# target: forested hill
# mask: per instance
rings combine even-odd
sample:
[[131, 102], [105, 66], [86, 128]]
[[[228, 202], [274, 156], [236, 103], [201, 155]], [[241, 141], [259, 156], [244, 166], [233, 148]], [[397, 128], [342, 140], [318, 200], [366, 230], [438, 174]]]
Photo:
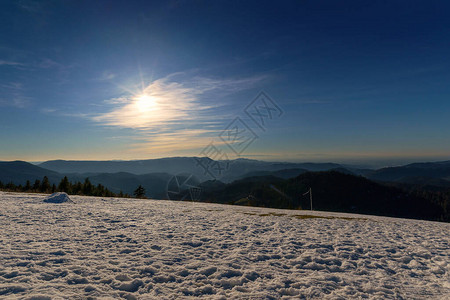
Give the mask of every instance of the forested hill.
[[299, 209], [310, 209], [310, 201], [309, 194], [304, 195], [311, 188], [313, 196], [313, 209], [317, 210], [358, 213], [445, 221], [450, 221], [450, 190], [437, 192], [421, 190], [407, 190], [374, 182], [362, 177], [333, 171], [325, 172], [308, 172], [291, 179], [285, 180], [271, 176], [264, 176], [248, 178], [225, 185], [204, 184], [204, 191], [203, 200], [222, 203], [280, 208]]

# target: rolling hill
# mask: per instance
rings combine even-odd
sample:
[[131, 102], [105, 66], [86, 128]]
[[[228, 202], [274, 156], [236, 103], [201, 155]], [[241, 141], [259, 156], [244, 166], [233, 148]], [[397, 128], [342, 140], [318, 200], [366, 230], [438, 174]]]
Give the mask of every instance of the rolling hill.
[[45, 169], [41, 167], [22, 161], [14, 161], [10, 162], [0, 162], [0, 182], [6, 183], [25, 184], [28, 179], [32, 183], [37, 179], [41, 180], [45, 176], [47, 176], [51, 182], [59, 182], [63, 176], [57, 172]]
[[368, 179], [388, 182], [396, 182], [418, 184], [425, 184], [429, 183], [437, 185], [441, 185], [445, 186], [450, 184], [450, 161], [444, 161], [442, 162], [420, 163], [416, 163], [403, 166], [384, 168], [377, 170], [367, 175]]
[[[55, 160], [41, 163], [39, 166], [62, 174], [82, 174], [119, 173], [123, 172], [138, 175], [154, 173], [168, 173], [174, 175], [181, 173], [189, 173], [194, 175], [202, 181], [214, 179], [206, 173], [202, 166], [212, 165], [214, 161], [208, 158], [181, 157], [166, 158], [145, 160], [127, 161], [77, 161]], [[342, 165], [331, 163], [288, 163], [270, 162], [246, 159], [236, 159], [228, 161], [226, 169], [221, 176], [217, 174], [215, 179], [219, 179], [224, 182], [230, 182], [243, 177], [248, 173], [255, 172], [272, 172], [290, 169], [303, 169], [307, 171], [324, 171], [337, 168], [342, 168]]]
[[449, 211], [450, 205], [448, 197], [437, 201], [432, 197], [428, 197], [420, 193], [414, 193], [392, 186], [377, 183], [363, 177], [334, 171], [325, 171], [321, 172], [308, 172], [287, 180], [272, 176], [264, 176], [250, 177], [235, 181], [223, 186], [205, 187], [202, 201], [277, 208], [302, 209], [311, 209], [309, 195], [304, 195], [311, 187], [313, 192], [313, 210], [321, 210], [369, 214], [424, 219], [450, 221]]

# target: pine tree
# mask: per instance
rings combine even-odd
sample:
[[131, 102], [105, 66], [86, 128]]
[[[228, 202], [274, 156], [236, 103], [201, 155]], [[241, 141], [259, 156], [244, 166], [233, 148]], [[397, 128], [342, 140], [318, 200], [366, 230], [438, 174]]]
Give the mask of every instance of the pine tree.
[[114, 197], [115, 195], [114, 193], [108, 190], [108, 188], [105, 188], [104, 192], [104, 196], [107, 197]]
[[41, 184], [40, 189], [41, 192], [46, 193], [50, 191], [51, 186], [49, 180], [47, 176], [44, 176], [44, 177]]
[[75, 194], [82, 194], [83, 192], [83, 187], [82, 183], [78, 181], [73, 187], [73, 189], [72, 193]]
[[83, 194], [87, 196], [92, 195], [93, 193], [93, 187], [90, 181], [89, 182], [89, 178], [86, 178], [84, 183], [83, 186]]
[[145, 198], [145, 189], [141, 186], [143, 185], [139, 185], [139, 186], [134, 192], [134, 196], [137, 198]]
[[34, 184], [33, 186], [33, 190], [35, 191], [39, 191], [40, 187], [40, 180], [36, 179]]
[[29, 180], [28, 181], [27, 179], [26, 184], [24, 188], [24, 191], [30, 191], [32, 187], [31, 188], [31, 184]]
[[104, 186], [100, 184], [98, 184], [98, 186], [96, 188], [95, 195], [98, 196], [105, 196], [105, 193]]
[[70, 184], [68, 180], [67, 176], [64, 176], [64, 177], [61, 181], [58, 187], [58, 189], [60, 192], [64, 192], [69, 193], [70, 188]]

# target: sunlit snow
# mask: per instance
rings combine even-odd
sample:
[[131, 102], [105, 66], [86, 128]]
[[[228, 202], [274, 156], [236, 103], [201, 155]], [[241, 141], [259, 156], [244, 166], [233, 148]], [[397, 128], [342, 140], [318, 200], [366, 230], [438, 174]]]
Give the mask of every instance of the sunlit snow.
[[261, 299], [298, 298], [337, 299], [361, 298], [396, 299], [444, 299], [450, 296], [449, 268], [450, 264], [450, 224], [433, 222], [335, 213], [281, 210], [198, 203], [70, 196], [74, 203], [51, 204], [42, 202], [46, 195], [0, 193], [0, 297], [28, 299], [78, 299], [94, 298], [163, 299], [189, 298], [195, 296], [211, 299]]

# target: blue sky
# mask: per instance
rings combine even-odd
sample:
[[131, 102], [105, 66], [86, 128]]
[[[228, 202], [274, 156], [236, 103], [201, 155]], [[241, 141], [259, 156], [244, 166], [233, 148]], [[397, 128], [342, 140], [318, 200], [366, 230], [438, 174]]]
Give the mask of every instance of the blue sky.
[[[0, 160], [42, 161], [52, 159], [139, 159], [200, 154], [211, 142], [232, 157], [229, 145], [218, 137], [237, 116], [259, 137], [241, 152], [241, 157], [281, 161], [330, 161], [369, 164], [396, 164], [410, 161], [450, 159], [450, 38], [449, 4], [444, 1], [130, 1], [1, 1], [0, 7]], [[260, 129], [243, 110], [263, 90], [284, 111], [281, 116], [268, 120], [265, 130]]]

